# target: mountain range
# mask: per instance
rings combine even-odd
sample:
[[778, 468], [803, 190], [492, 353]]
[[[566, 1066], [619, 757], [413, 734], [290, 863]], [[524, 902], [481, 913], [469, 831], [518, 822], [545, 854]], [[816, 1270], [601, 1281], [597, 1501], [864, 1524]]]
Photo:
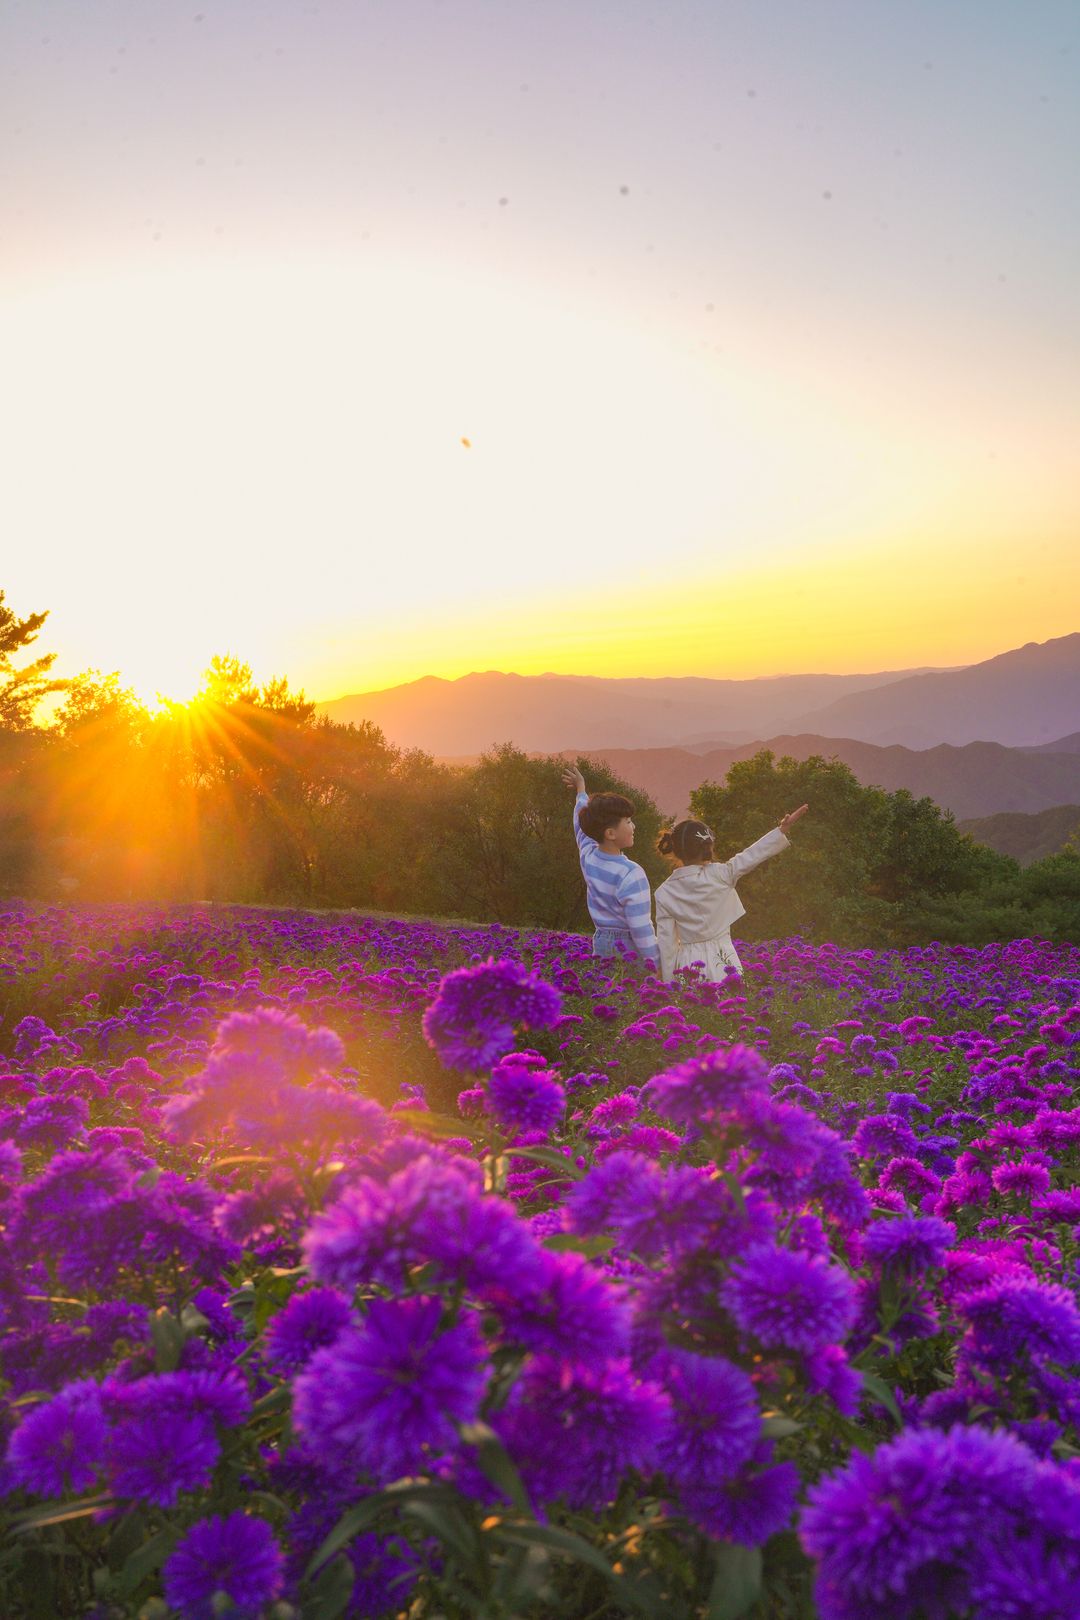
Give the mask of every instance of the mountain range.
[[[1080, 749], [1080, 632], [1040, 643], [1032, 643], [962, 668], [906, 670], [856, 675], [786, 675], [748, 680], [722, 680], [699, 677], [616, 678], [556, 675], [525, 676], [491, 671], [448, 680], [430, 676], [392, 688], [344, 696], [318, 705], [321, 712], [340, 722], [371, 720], [398, 746], [420, 748], [441, 758], [477, 755], [495, 743], [509, 741], [528, 752], [684, 749], [702, 754], [760, 739], [811, 736], [926, 752], [978, 743], [1059, 755]], [[1038, 805], [995, 803], [992, 810], [1041, 808], [1068, 800], [1061, 796]]]
[[666, 814], [678, 816], [687, 810], [691, 792], [704, 781], [723, 781], [731, 764], [769, 747], [777, 757], [785, 755], [802, 760], [818, 754], [847, 764], [861, 783], [894, 791], [904, 787], [916, 797], [928, 796], [959, 819], [982, 817], [1005, 811], [1031, 813], [1080, 801], [1080, 752], [1009, 748], [996, 743], [975, 742], [960, 746], [945, 744], [922, 751], [899, 746], [880, 747], [853, 739], [784, 734], [747, 743], [703, 751], [683, 749], [596, 749], [621, 778], [647, 791]]
[[1018, 860], [1022, 866], [1041, 860], [1062, 850], [1070, 840], [1080, 840], [1080, 804], [1054, 806], [1036, 814], [1005, 812], [959, 822], [960, 830], [969, 834], [976, 840]]

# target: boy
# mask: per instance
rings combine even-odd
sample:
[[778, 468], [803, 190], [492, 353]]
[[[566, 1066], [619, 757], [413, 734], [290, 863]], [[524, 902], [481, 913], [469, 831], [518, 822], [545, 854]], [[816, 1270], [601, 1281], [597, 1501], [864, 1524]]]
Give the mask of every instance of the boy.
[[593, 955], [606, 957], [617, 955], [619, 944], [633, 950], [656, 969], [659, 965], [659, 950], [651, 919], [651, 896], [646, 872], [623, 853], [634, 844], [633, 805], [622, 795], [604, 792], [587, 795], [584, 779], [577, 768], [566, 768], [564, 782], [575, 789], [574, 824], [583, 875], [585, 879], [589, 912], [595, 927]]

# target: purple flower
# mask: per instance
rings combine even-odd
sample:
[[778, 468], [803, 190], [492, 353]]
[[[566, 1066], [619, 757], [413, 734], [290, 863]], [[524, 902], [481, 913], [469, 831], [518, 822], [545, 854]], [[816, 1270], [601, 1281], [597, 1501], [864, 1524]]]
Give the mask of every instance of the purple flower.
[[763, 1059], [753, 1049], [737, 1044], [675, 1066], [652, 1079], [644, 1091], [648, 1105], [656, 1113], [679, 1124], [704, 1128], [725, 1123], [731, 1112], [743, 1098], [752, 1093], [768, 1094], [768, 1069]]
[[879, 1187], [885, 1190], [898, 1189], [913, 1198], [931, 1195], [940, 1192], [942, 1182], [938, 1175], [912, 1156], [899, 1156], [891, 1159], [879, 1176]]
[[686, 1514], [712, 1537], [751, 1547], [761, 1545], [788, 1526], [795, 1508], [799, 1487], [799, 1470], [789, 1461], [758, 1471], [747, 1471], [730, 1481], [714, 1485], [704, 1482], [685, 1486], [681, 1494]]
[[1060, 1222], [1070, 1224], [1080, 1221], [1080, 1186], [1066, 1189], [1055, 1189], [1034, 1197], [1031, 1206], [1032, 1213], [1040, 1215], [1050, 1222]]
[[29, 1410], [13, 1434], [6, 1459], [14, 1483], [35, 1494], [55, 1498], [93, 1485], [104, 1463], [107, 1431], [98, 1386], [90, 1381], [69, 1385], [55, 1398]]
[[617, 1151], [631, 1151], [655, 1158], [678, 1151], [682, 1145], [682, 1137], [662, 1127], [638, 1124], [620, 1135], [598, 1143], [595, 1152], [595, 1161], [599, 1162]]
[[[845, 1470], [814, 1485], [801, 1524], [802, 1545], [819, 1563], [815, 1595], [823, 1620], [862, 1620], [870, 1613], [894, 1620], [914, 1614], [989, 1613], [972, 1602], [971, 1571], [983, 1564], [998, 1538], [1007, 1537], [1012, 1517], [1022, 1518], [1037, 1479], [1033, 1454], [1009, 1434], [956, 1426], [944, 1433], [935, 1429], [909, 1430], [871, 1455], [855, 1454]], [[1034, 1619], [1034, 1612], [1022, 1607], [1011, 1612]]]
[[550, 1070], [534, 1067], [532, 1061], [521, 1054], [509, 1054], [493, 1068], [487, 1090], [489, 1110], [502, 1128], [509, 1131], [536, 1130], [549, 1134], [562, 1118], [565, 1111], [565, 1091]]
[[870, 1158], [914, 1155], [918, 1144], [910, 1126], [903, 1118], [889, 1114], [868, 1116], [860, 1122], [854, 1134], [853, 1149], [859, 1158]]
[[307, 1442], [328, 1455], [342, 1454], [381, 1483], [424, 1469], [430, 1459], [452, 1449], [456, 1443], [455, 1425], [476, 1420], [485, 1380], [483, 1349], [473, 1316], [465, 1316], [457, 1325], [439, 1332], [443, 1305], [439, 1299], [418, 1297], [404, 1300], [371, 1300], [363, 1327], [344, 1331], [331, 1346], [317, 1351], [294, 1384], [294, 1421]]
[[116, 1495], [147, 1501], [161, 1507], [174, 1507], [181, 1492], [206, 1487], [219, 1456], [219, 1444], [211, 1421], [203, 1415], [187, 1415], [178, 1411], [152, 1407], [122, 1418], [113, 1428], [109, 1440], [109, 1477]]
[[232, 1012], [218, 1027], [206, 1076], [212, 1079], [216, 1062], [227, 1054], [241, 1055], [251, 1066], [265, 1067], [290, 1080], [304, 1080], [335, 1070], [343, 1063], [345, 1055], [343, 1044], [335, 1032], [327, 1028], [312, 1029], [296, 1015], [272, 1006], [260, 1006], [249, 1012]]
[[662, 1353], [650, 1367], [651, 1374], [663, 1385], [671, 1400], [671, 1418], [657, 1452], [657, 1464], [677, 1486], [714, 1485], [731, 1478], [751, 1459], [760, 1435], [761, 1415], [753, 1384], [746, 1371], [721, 1358], [704, 1356], [688, 1351], [672, 1349]]
[[304, 1253], [313, 1277], [350, 1295], [358, 1284], [379, 1283], [399, 1289], [411, 1267], [433, 1262], [441, 1280], [475, 1286], [513, 1274], [523, 1278], [539, 1270], [539, 1250], [525, 1222], [501, 1198], [482, 1194], [474, 1166], [467, 1175], [436, 1157], [427, 1155], [412, 1160], [383, 1184], [366, 1176], [314, 1219], [303, 1244]]
[[838, 1345], [828, 1345], [804, 1356], [804, 1368], [808, 1389], [826, 1395], [844, 1416], [854, 1417], [858, 1411], [863, 1384], [861, 1373], [850, 1366], [844, 1349]]
[[669, 1402], [656, 1383], [635, 1379], [625, 1361], [613, 1361], [571, 1368], [557, 1359], [540, 1355], [531, 1361], [514, 1386], [504, 1408], [491, 1419], [518, 1467], [534, 1503], [542, 1504], [562, 1497], [570, 1507], [598, 1509], [612, 1500], [627, 1469], [646, 1470], [654, 1465], [656, 1450], [666, 1430]]
[[935, 1216], [902, 1215], [895, 1218], [876, 1221], [863, 1234], [862, 1241], [866, 1255], [885, 1270], [911, 1277], [942, 1265], [945, 1253], [955, 1238], [955, 1227]]
[[441, 979], [438, 994], [423, 1016], [423, 1035], [448, 1068], [484, 1070], [512, 1047], [516, 1025], [534, 1029], [550, 1028], [561, 1012], [561, 995], [518, 962], [490, 960], [474, 967], [455, 970]]
[[977, 1291], [961, 1296], [956, 1302], [956, 1314], [971, 1324], [967, 1348], [978, 1363], [994, 1370], [1005, 1371], [1025, 1355], [1066, 1365], [1080, 1363], [1080, 1313], [1073, 1292], [1063, 1286], [1020, 1277], [1004, 1277]]
[[158, 1412], [200, 1417], [226, 1427], [234, 1427], [242, 1423], [250, 1412], [251, 1400], [246, 1384], [238, 1372], [231, 1368], [218, 1370], [210, 1369], [183, 1370], [149, 1376], [127, 1383], [114, 1379], [108, 1380], [101, 1388], [107, 1414], [112, 1419], [125, 1419], [129, 1416]]
[[420, 1571], [417, 1557], [408, 1544], [394, 1538], [385, 1539], [372, 1534], [364, 1534], [351, 1541], [346, 1550], [354, 1569], [354, 1582], [349, 1613], [371, 1620], [387, 1620], [408, 1608], [410, 1594]]
[[613, 1126], [626, 1125], [637, 1116], [640, 1107], [637, 1092], [624, 1092], [604, 1099], [594, 1107], [589, 1117], [588, 1134], [598, 1136]]
[[348, 1301], [333, 1288], [313, 1288], [294, 1295], [283, 1309], [270, 1319], [265, 1332], [265, 1354], [269, 1364], [282, 1373], [290, 1374], [304, 1367], [316, 1351], [332, 1344], [353, 1319]]
[[1005, 1195], [1010, 1194], [1029, 1198], [1033, 1195], [1047, 1192], [1050, 1187], [1051, 1178], [1047, 1167], [1031, 1159], [1024, 1159], [1014, 1163], [1007, 1163], [996, 1166], [991, 1173], [991, 1181], [995, 1190]]
[[225, 1517], [211, 1517], [195, 1524], [165, 1563], [163, 1574], [165, 1600], [188, 1620], [211, 1620], [222, 1611], [215, 1602], [215, 1595], [222, 1592], [231, 1602], [230, 1612], [253, 1617], [280, 1592], [283, 1580], [283, 1557], [269, 1525], [238, 1510]]
[[854, 1286], [845, 1272], [815, 1256], [762, 1244], [751, 1247], [734, 1265], [720, 1297], [742, 1331], [766, 1345], [811, 1352], [845, 1337], [855, 1317], [856, 1299]]
[[507, 1336], [533, 1352], [543, 1352], [572, 1363], [593, 1363], [625, 1355], [629, 1346], [629, 1311], [615, 1284], [579, 1255], [544, 1252], [538, 1277], [523, 1280], [510, 1274], [500, 1285], [490, 1284], [483, 1292], [484, 1302], [498, 1310]]
[[652, 1220], [658, 1211], [664, 1192], [663, 1174], [652, 1161], [638, 1153], [621, 1151], [613, 1153], [591, 1169], [585, 1177], [570, 1189], [564, 1201], [570, 1231], [592, 1234]]

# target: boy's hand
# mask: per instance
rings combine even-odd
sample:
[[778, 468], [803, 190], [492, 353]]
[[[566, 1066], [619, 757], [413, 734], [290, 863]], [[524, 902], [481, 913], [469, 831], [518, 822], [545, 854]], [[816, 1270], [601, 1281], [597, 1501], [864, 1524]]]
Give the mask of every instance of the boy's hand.
[[563, 773], [563, 780], [566, 786], [574, 788], [576, 794], [580, 794], [586, 791], [585, 781], [580, 771], [575, 767], [567, 767]]
[[806, 803], [784, 817], [779, 824], [779, 830], [786, 835], [790, 827], [802, 817], [808, 811], [809, 807]]

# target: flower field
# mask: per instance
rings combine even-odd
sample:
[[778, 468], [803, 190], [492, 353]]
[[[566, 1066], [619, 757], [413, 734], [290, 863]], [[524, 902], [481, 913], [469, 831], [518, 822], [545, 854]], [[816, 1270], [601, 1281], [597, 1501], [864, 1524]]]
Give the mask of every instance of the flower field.
[[598, 962], [582, 937], [265, 910], [13, 909], [0, 916], [0, 1365], [3, 1435], [0, 1612], [7, 1620], [199, 1617], [609, 1620], [618, 1615], [711, 1620], [1075, 1620], [1080, 1613], [1080, 1067], [1080, 950], [1031, 942], [876, 953], [785, 941], [743, 947], [745, 981], [664, 985], [632, 964]]

